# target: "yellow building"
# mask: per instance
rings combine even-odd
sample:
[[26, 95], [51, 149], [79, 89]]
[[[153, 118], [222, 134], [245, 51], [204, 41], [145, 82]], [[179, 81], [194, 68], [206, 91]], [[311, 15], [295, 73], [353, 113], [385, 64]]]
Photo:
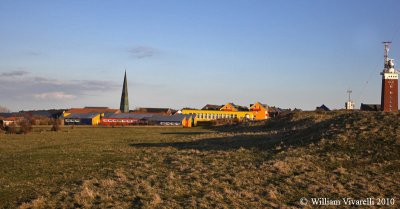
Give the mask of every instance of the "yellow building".
[[219, 110], [205, 109], [200, 110], [190, 109], [186, 109], [182, 110], [182, 114], [196, 114], [197, 118], [197, 121], [210, 121], [220, 119], [237, 119], [241, 120], [246, 119], [253, 120], [254, 116], [253, 112], [248, 111], [248, 108], [246, 112], [245, 107], [238, 106], [231, 103], [227, 103], [226, 105], [222, 106]]
[[237, 119], [241, 120], [246, 118], [252, 120], [254, 116], [253, 112], [247, 111], [232, 111], [212, 110], [202, 110], [184, 109], [183, 111], [182, 109], [182, 114], [196, 114], [197, 116], [197, 121], [210, 121], [218, 119]]
[[64, 125], [92, 125], [94, 126], [99, 124], [100, 122], [100, 114], [98, 113], [86, 113], [88, 114], [82, 113], [72, 113], [64, 117]]
[[246, 119], [251, 120], [263, 120], [268, 118], [268, 110], [266, 105], [265, 105], [258, 102], [252, 105], [251, 105], [250, 109], [243, 106], [239, 106], [232, 103], [228, 103], [218, 109], [213, 109], [209, 107], [218, 107], [218, 105], [206, 105], [203, 109], [199, 110], [193, 109], [183, 109], [182, 114], [197, 114], [197, 120], [201, 122], [204, 121], [210, 121], [220, 119], [235, 119], [242, 120]]

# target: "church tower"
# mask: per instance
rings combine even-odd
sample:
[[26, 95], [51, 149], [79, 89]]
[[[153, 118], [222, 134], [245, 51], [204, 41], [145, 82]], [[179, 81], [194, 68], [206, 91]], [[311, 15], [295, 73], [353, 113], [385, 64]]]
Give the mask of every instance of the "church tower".
[[128, 113], [129, 111], [129, 105], [128, 94], [127, 79], [126, 75], [126, 71], [125, 69], [125, 74], [124, 79], [122, 92], [120, 106], [120, 111], [123, 113]]
[[384, 68], [382, 73], [381, 71], [382, 79], [381, 105], [382, 111], [387, 112], [397, 112], [398, 110], [398, 73], [394, 68], [394, 61], [393, 59], [389, 59], [388, 56], [389, 46], [391, 42], [383, 42], [385, 51], [384, 58]]

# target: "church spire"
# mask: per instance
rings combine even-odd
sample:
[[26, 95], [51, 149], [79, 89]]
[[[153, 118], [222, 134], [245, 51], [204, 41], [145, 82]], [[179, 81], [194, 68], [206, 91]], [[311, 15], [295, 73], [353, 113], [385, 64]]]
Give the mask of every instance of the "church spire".
[[129, 111], [129, 107], [128, 92], [127, 79], [126, 75], [126, 71], [125, 69], [125, 74], [124, 79], [122, 92], [121, 99], [120, 108], [121, 112], [126, 113], [130, 112]]

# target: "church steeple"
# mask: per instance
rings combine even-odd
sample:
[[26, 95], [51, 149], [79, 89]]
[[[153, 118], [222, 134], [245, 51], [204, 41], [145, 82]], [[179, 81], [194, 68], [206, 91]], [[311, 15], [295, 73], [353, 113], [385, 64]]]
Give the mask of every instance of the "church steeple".
[[120, 111], [124, 113], [128, 113], [129, 111], [129, 107], [128, 92], [127, 79], [126, 75], [126, 71], [125, 69], [125, 74], [124, 79], [122, 92], [121, 99], [120, 107]]

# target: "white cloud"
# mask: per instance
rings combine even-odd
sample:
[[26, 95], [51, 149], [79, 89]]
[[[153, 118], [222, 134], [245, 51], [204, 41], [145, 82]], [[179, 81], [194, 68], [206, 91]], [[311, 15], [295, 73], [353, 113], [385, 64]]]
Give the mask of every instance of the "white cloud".
[[36, 94], [33, 96], [37, 99], [53, 99], [60, 100], [71, 99], [75, 99], [76, 97], [75, 95], [69, 94], [62, 92], [45, 92], [47, 93]]

